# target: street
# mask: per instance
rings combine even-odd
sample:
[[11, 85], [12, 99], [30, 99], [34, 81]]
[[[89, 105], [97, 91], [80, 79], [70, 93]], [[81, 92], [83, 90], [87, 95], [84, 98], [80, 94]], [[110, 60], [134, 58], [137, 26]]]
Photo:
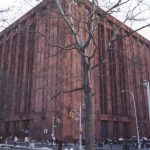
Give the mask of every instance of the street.
[[[57, 150], [58, 148], [58, 146], [56, 145], [53, 146], [49, 144], [37, 143], [30, 143], [30, 145], [31, 146], [27, 147], [22, 143], [18, 143], [18, 145], [14, 146], [12, 144], [8, 145], [10, 144], [1, 144], [0, 146], [0, 150]], [[117, 144], [113, 145], [109, 145], [104, 147], [96, 147], [96, 150], [122, 150], [123, 145], [121, 144]], [[69, 144], [66, 146], [63, 145], [63, 146], [62, 150], [79, 150], [79, 146], [77, 145]], [[144, 149], [140, 149], [143, 150], [150, 150], [150, 148], [146, 148]], [[130, 150], [136, 150], [135, 148], [131, 147]], [[84, 146], [83, 149], [84, 150]]]

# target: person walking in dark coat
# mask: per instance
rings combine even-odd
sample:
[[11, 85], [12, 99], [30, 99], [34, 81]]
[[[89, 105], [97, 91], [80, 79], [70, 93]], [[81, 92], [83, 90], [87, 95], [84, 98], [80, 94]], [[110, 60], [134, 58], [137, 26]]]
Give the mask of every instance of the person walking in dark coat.
[[130, 149], [129, 145], [125, 142], [123, 146], [123, 150], [130, 150]]
[[0, 144], [3, 143], [3, 138], [4, 137], [0, 136]]
[[62, 150], [62, 143], [61, 139], [59, 139], [58, 144], [58, 150]]

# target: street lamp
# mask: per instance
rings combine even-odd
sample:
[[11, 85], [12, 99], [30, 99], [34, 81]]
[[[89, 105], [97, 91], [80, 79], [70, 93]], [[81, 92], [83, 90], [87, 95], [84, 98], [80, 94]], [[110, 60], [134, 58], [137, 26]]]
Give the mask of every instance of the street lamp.
[[80, 104], [79, 107], [79, 112], [76, 111], [76, 112], [79, 116], [79, 118], [77, 118], [79, 121], [79, 150], [82, 150], [82, 109], [81, 105], [83, 104]]
[[137, 111], [135, 103], [134, 93], [132, 91], [128, 90], [123, 90], [120, 92], [125, 93], [123, 92], [128, 92], [132, 97], [133, 104], [134, 108], [135, 119], [136, 127], [137, 136], [138, 144], [138, 149], [141, 149], [140, 139], [139, 134], [139, 130], [137, 116]]
[[149, 117], [149, 121], [150, 119], [150, 84], [148, 80], [143, 80], [143, 85], [146, 86], [147, 91], [148, 105]]
[[[79, 120], [79, 150], [82, 150], [82, 104], [80, 104], [79, 107], [79, 113], [78, 111], [74, 111], [78, 116], [79, 117], [74, 119]], [[71, 114], [70, 118], [72, 116]]]
[[52, 117], [52, 135], [51, 133], [53, 142], [52, 144], [54, 145], [55, 139], [55, 117]]
[[79, 110], [79, 133], [80, 131], [79, 135], [80, 143], [79, 150], [82, 150], [82, 130], [81, 132], [82, 128], [82, 110], [81, 105], [80, 103]]

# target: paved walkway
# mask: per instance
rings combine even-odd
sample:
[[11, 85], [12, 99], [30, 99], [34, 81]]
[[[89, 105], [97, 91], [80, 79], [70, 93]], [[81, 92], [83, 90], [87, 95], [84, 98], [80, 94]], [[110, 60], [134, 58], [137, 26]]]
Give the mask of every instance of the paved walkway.
[[[57, 150], [58, 148], [58, 146], [54, 145], [56, 146], [47, 145], [49, 146], [43, 146], [45, 145], [41, 146], [31, 147], [27, 147], [20, 145], [22, 146], [17, 145], [17, 146], [2, 144], [0, 146], [0, 150]], [[113, 147], [109, 146], [105, 147], [97, 147], [96, 150], [122, 150], [122, 145], [113, 145]], [[70, 145], [68, 146], [63, 146], [63, 149], [61, 150], [71, 150], [71, 148], [73, 148], [72, 150], [79, 150], [78, 146]], [[134, 148], [130, 148], [130, 150], [137, 150]], [[146, 149], [140, 149], [143, 150], [150, 150], [150, 148], [148, 149], [144, 148]], [[30, 146], [33, 146], [31, 143]], [[84, 147], [83, 150], [85, 150]]]

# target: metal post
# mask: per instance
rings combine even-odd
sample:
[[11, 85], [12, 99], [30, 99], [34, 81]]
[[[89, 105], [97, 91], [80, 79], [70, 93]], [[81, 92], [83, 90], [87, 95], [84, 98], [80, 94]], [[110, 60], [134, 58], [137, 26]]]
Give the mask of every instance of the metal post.
[[82, 110], [81, 105], [80, 103], [79, 110], [79, 150], [82, 150]]
[[130, 91], [130, 93], [132, 96], [133, 103], [134, 107], [135, 118], [136, 124], [137, 138], [138, 142], [138, 149], [141, 149], [140, 139], [139, 134], [139, 129], [137, 117], [137, 111], [135, 103], [134, 93]]
[[146, 86], [147, 92], [148, 104], [149, 117], [149, 121], [150, 119], [150, 86], [149, 81], [145, 80], [143, 81], [147, 83], [145, 84]]
[[131, 91], [127, 90], [124, 90], [120, 92], [129, 92], [132, 97], [133, 104], [134, 108], [135, 119], [136, 127], [137, 137], [138, 145], [138, 149], [141, 149], [141, 146], [139, 134], [139, 129], [137, 117], [137, 111], [135, 102], [134, 93]]
[[149, 80], [147, 83], [147, 92], [148, 102], [149, 114], [149, 120], [150, 118], [150, 89]]
[[54, 130], [55, 126], [54, 121], [55, 121], [55, 117], [52, 117], [52, 134], [53, 144], [54, 146], [55, 134], [55, 128]]

